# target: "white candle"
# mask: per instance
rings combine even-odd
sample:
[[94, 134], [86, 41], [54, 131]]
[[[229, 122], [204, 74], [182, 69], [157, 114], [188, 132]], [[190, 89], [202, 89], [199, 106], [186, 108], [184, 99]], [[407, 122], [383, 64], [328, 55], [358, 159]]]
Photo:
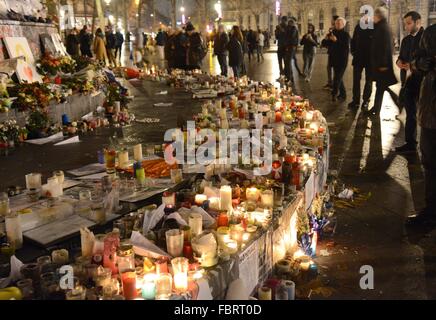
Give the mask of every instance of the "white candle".
[[226, 251], [230, 254], [235, 254], [238, 250], [238, 245], [237, 241], [233, 240], [229, 240], [226, 244]]
[[178, 229], [172, 229], [165, 232], [166, 238], [167, 250], [170, 255], [174, 257], [179, 257], [183, 255], [183, 251], [184, 235], [182, 231]]
[[247, 200], [253, 202], [257, 202], [257, 201], [259, 197], [259, 190], [257, 188], [253, 187], [246, 189], [246, 196]]
[[40, 189], [42, 185], [41, 178], [41, 174], [39, 173], [32, 173], [25, 176], [26, 182], [26, 187], [28, 190], [33, 189]]
[[142, 144], [138, 144], [134, 146], [134, 160], [137, 161], [141, 161], [143, 158]]
[[213, 210], [220, 210], [221, 206], [220, 208], [220, 198], [218, 197], [210, 197], [209, 200], [209, 208]]
[[203, 194], [197, 194], [195, 197], [195, 203], [199, 206], [203, 205], [203, 203], [207, 200], [207, 196]]
[[232, 207], [232, 188], [229, 186], [222, 186], [220, 189], [220, 199], [221, 209], [224, 210], [230, 210]]
[[192, 213], [189, 217], [189, 226], [191, 229], [192, 238], [202, 233], [202, 215], [198, 213]]
[[118, 153], [118, 163], [119, 167], [124, 168], [126, 168], [128, 166], [129, 160], [129, 155], [127, 150], [123, 150]]
[[6, 231], [8, 242], [17, 249], [21, 248], [23, 244], [23, 237], [21, 224], [20, 217], [18, 214], [13, 214], [13, 215], [6, 217], [5, 221], [6, 227]]
[[174, 275], [174, 283], [175, 289], [181, 292], [186, 292], [188, 288], [188, 277], [187, 273], [178, 273]]

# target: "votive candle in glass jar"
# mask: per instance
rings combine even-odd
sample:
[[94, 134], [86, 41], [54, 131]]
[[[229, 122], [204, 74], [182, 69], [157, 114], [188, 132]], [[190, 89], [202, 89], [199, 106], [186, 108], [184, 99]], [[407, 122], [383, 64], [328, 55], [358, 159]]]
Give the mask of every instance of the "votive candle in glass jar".
[[274, 204], [274, 194], [272, 190], [266, 190], [261, 193], [261, 200], [263, 208], [270, 209], [268, 208], [273, 208]]
[[135, 269], [130, 269], [132, 270], [127, 270], [121, 273], [121, 279], [123, 294], [126, 300], [132, 300], [136, 298], [137, 297], [136, 278], [136, 274]]
[[183, 250], [184, 236], [182, 231], [178, 229], [172, 229], [165, 232], [166, 238], [167, 250], [170, 255], [174, 257], [179, 257], [183, 255]]
[[156, 280], [156, 300], [167, 300], [171, 297], [172, 291], [172, 278], [171, 274], [167, 273], [163, 273], [159, 274]]
[[154, 300], [156, 296], [156, 281], [158, 277], [155, 273], [151, 273], [144, 276], [144, 279], [141, 292], [143, 298], [147, 300]]
[[41, 189], [42, 184], [41, 179], [42, 175], [39, 173], [31, 173], [25, 176], [26, 182], [26, 186], [27, 190], [34, 189]]
[[252, 202], [257, 202], [259, 198], [260, 193], [258, 189], [256, 187], [246, 188], [246, 197], [247, 201]]
[[167, 192], [165, 192], [162, 197], [162, 203], [166, 206], [168, 205], [175, 206], [176, 203], [175, 198], [175, 193]]
[[188, 287], [188, 277], [189, 261], [187, 258], [179, 257], [171, 260], [172, 267], [174, 278], [174, 286], [176, 291], [180, 293], [184, 293], [187, 291]]
[[189, 217], [189, 226], [191, 230], [191, 236], [194, 237], [202, 233], [202, 215], [198, 213], [191, 213]]

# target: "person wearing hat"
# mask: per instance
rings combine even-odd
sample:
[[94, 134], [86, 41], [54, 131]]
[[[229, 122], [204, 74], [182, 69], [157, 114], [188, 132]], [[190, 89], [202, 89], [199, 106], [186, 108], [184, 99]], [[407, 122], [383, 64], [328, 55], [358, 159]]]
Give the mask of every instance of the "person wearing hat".
[[185, 28], [187, 36], [187, 69], [190, 70], [201, 69], [202, 61], [207, 53], [207, 46], [200, 33], [196, 32], [195, 28], [191, 22], [188, 22]]

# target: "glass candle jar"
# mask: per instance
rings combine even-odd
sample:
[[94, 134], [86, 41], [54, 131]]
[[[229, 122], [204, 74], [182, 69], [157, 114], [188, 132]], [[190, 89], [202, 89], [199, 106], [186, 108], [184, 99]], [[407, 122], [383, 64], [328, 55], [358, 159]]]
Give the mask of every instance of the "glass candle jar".
[[149, 273], [151, 274], [145, 274], [141, 292], [143, 298], [147, 300], [154, 300], [156, 296], [156, 285], [157, 275], [153, 273]]
[[167, 300], [171, 297], [172, 291], [172, 278], [171, 274], [167, 273], [162, 273], [157, 276], [156, 283], [156, 300]]
[[22, 247], [23, 243], [23, 236], [20, 216], [16, 213], [11, 213], [6, 216], [5, 221], [6, 229], [6, 233], [8, 241], [15, 249], [19, 249]]
[[3, 192], [1, 192], [0, 195], [0, 217], [8, 215], [10, 210], [9, 203], [9, 198], [7, 193]]
[[202, 215], [198, 213], [191, 213], [189, 217], [189, 226], [191, 230], [191, 236], [194, 237], [202, 233]]
[[42, 184], [41, 179], [42, 175], [39, 173], [31, 173], [25, 176], [26, 183], [26, 186], [27, 190], [34, 189], [41, 189]]
[[137, 297], [136, 278], [136, 274], [135, 269], [129, 269], [131, 270], [126, 270], [122, 272], [121, 273], [121, 279], [123, 294], [126, 300], [132, 300], [136, 298]]
[[133, 249], [133, 246], [130, 244], [122, 244], [119, 249], [117, 255], [117, 261], [118, 269], [120, 273], [124, 272], [126, 270], [130, 270], [135, 269], [135, 257]]
[[16, 285], [20, 290], [23, 296], [23, 299], [26, 300], [32, 300], [34, 297], [34, 290], [33, 283], [32, 279], [25, 279], [18, 281]]
[[155, 264], [156, 270], [156, 272], [158, 275], [168, 273], [168, 262], [166, 258], [161, 258], [157, 260], [156, 260]]
[[273, 208], [274, 204], [274, 194], [272, 190], [266, 190], [261, 193], [261, 199], [262, 207], [268, 209]]
[[59, 171], [54, 171], [53, 173], [53, 177], [57, 178], [58, 184], [60, 184], [62, 186], [64, 182], [65, 178], [64, 173], [62, 170], [57, 170]]
[[166, 237], [167, 251], [171, 256], [175, 257], [179, 257], [183, 255], [183, 251], [184, 235], [182, 231], [178, 229], [174, 229], [166, 231], [165, 235]]
[[176, 290], [180, 293], [184, 293], [187, 291], [188, 287], [188, 276], [189, 262], [187, 258], [179, 257], [171, 260], [172, 269], [174, 277], [174, 286]]

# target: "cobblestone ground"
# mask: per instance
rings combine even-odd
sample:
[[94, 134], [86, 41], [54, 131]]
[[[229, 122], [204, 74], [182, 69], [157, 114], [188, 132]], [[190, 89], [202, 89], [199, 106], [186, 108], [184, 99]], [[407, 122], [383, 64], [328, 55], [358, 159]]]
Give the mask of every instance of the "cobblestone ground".
[[[372, 121], [361, 115], [359, 111], [352, 111], [347, 108], [348, 101], [341, 103], [332, 103], [328, 92], [321, 89], [326, 82], [326, 54], [320, 53], [316, 56], [315, 68], [311, 83], [306, 83], [301, 77], [296, 82], [296, 92], [308, 98], [327, 118], [331, 135], [331, 152], [330, 169], [338, 172], [339, 180], [349, 186], [358, 188], [364, 194], [372, 193], [367, 201], [356, 203], [355, 208], [337, 209], [338, 226], [334, 237], [321, 242], [320, 249], [327, 249], [329, 256], [320, 256], [316, 258], [321, 274], [321, 282], [313, 283], [313, 288], [324, 288], [312, 292], [311, 299], [436, 299], [436, 230], [411, 231], [404, 228], [405, 217], [423, 206], [423, 175], [418, 154], [405, 157], [397, 154], [392, 150], [403, 143], [405, 111], [398, 108], [389, 94], [385, 95], [384, 106], [380, 119]], [[168, 96], [155, 96], [160, 89], [153, 83], [136, 83], [132, 91], [136, 98], [130, 109], [140, 119], [147, 117], [156, 117], [162, 119], [158, 125], [137, 124], [121, 129], [105, 129], [89, 136], [81, 137], [82, 143], [63, 147], [43, 146], [26, 146], [19, 148], [10, 156], [0, 158], [1, 190], [10, 185], [24, 185], [24, 174], [37, 170], [47, 176], [59, 168], [66, 170], [95, 162], [97, 150], [109, 142], [109, 137], [117, 135], [125, 146], [139, 143], [161, 143], [165, 129], [174, 127], [178, 122], [189, 118], [201, 108], [198, 104], [169, 90]], [[248, 75], [256, 80], [273, 81], [278, 77], [278, 65], [275, 52], [271, 51], [265, 54], [265, 60], [259, 63], [255, 61], [247, 65]], [[364, 264], [374, 267], [374, 290], [362, 290], [359, 285], [360, 277], [359, 270]], [[214, 74], [220, 69], [215, 57], [207, 56], [204, 68]], [[351, 97], [352, 69], [350, 65], [344, 78], [349, 99]], [[175, 102], [172, 107], [153, 108], [155, 102]], [[302, 55], [298, 54], [298, 63], [302, 66]], [[398, 93], [398, 85], [391, 88]]]

